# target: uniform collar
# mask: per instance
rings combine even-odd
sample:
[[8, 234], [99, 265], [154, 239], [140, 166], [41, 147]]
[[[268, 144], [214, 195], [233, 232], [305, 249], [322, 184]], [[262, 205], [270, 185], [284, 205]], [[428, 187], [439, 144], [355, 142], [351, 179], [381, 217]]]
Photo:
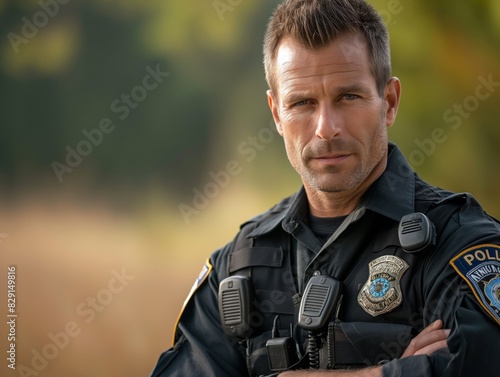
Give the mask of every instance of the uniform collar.
[[389, 142], [389, 152], [386, 170], [372, 186], [365, 195], [366, 199], [366, 208], [372, 211], [399, 222], [404, 215], [415, 212], [415, 173], [412, 169], [399, 149], [395, 144]]
[[[404, 215], [415, 212], [415, 174], [398, 147], [394, 143], [389, 143], [388, 161], [386, 169], [379, 179], [368, 189], [353, 214], [353, 220], [360, 218], [367, 209], [399, 222]], [[270, 210], [270, 216], [266, 216], [260, 223], [248, 236], [249, 238], [259, 236], [270, 232], [281, 224], [283, 229], [289, 233], [294, 231], [307, 215], [308, 211], [308, 200], [303, 186], [299, 191]]]

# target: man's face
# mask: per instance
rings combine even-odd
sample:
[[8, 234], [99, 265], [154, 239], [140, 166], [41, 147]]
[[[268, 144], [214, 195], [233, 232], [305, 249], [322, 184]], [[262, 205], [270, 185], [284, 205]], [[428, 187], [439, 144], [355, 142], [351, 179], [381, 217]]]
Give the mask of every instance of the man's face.
[[393, 123], [399, 101], [399, 81], [394, 78], [388, 83], [385, 93], [382, 97], [378, 93], [375, 78], [371, 72], [367, 46], [357, 34], [349, 33], [340, 37], [321, 49], [310, 50], [289, 39], [284, 39], [278, 49], [275, 66], [275, 92], [268, 91], [268, 99], [278, 131], [284, 139], [287, 154], [292, 166], [297, 170], [308, 192], [355, 193], [362, 188], [366, 189], [385, 169], [387, 152], [387, 127]]

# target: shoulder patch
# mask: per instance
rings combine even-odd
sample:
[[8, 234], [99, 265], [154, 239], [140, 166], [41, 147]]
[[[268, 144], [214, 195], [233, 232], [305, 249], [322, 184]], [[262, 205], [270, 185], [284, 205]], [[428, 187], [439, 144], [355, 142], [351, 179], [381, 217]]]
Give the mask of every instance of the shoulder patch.
[[178, 324], [186, 306], [191, 298], [195, 292], [203, 283], [209, 275], [213, 268], [208, 258], [193, 285], [187, 297], [184, 302], [180, 312], [175, 323], [173, 337], [172, 345], [176, 344], [175, 343], [176, 336]]
[[475, 296], [481, 305], [492, 318], [500, 325], [500, 246], [489, 244], [483, 244], [466, 249], [453, 258], [450, 263], [460, 276], [467, 282]]

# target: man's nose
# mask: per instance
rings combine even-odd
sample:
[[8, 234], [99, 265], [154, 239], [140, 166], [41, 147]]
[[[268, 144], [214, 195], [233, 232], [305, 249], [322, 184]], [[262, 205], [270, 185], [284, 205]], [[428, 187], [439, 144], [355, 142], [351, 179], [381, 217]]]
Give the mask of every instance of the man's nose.
[[341, 130], [340, 126], [340, 122], [338, 118], [338, 114], [335, 114], [333, 109], [328, 106], [321, 106], [319, 113], [317, 117], [316, 131], [315, 133], [318, 138], [326, 140], [331, 140], [340, 134]]

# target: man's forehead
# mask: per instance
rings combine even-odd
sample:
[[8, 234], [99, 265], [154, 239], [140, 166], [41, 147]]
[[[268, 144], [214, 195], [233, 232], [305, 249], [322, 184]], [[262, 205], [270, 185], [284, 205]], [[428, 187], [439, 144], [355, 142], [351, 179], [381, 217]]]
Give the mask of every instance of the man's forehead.
[[364, 81], [368, 78], [375, 82], [371, 69], [368, 56], [368, 46], [364, 39], [356, 33], [349, 33], [335, 39], [327, 45], [316, 49], [307, 48], [291, 38], [284, 39], [281, 43], [277, 52], [275, 70], [276, 85], [275, 90], [276, 94], [282, 92], [280, 96], [307, 87], [315, 81], [314, 77], [330, 77], [330, 84], [335, 83], [338, 87], [351, 86], [356, 82]]
[[278, 46], [276, 57], [276, 69], [277, 73], [293, 69], [305, 68], [310, 64], [317, 62], [320, 57], [328, 57], [328, 63], [326, 60], [324, 64], [339, 64], [368, 63], [368, 46], [365, 40], [361, 34], [354, 32], [348, 32], [334, 39], [328, 44], [319, 48], [309, 48], [297, 41], [289, 37], [283, 39]]

